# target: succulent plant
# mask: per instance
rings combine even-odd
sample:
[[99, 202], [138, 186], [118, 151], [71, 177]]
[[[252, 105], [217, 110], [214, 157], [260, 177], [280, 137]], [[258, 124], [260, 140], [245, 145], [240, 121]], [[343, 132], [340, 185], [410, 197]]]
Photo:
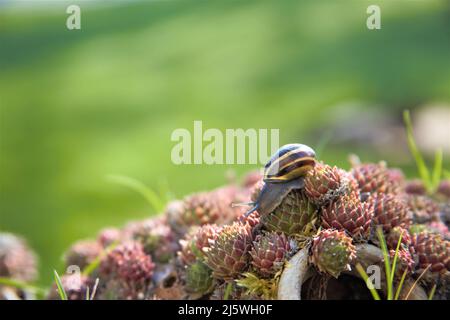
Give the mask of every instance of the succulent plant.
[[360, 199], [364, 199], [363, 201], [370, 197], [370, 193], [366, 192], [365, 193], [360, 190], [358, 181], [356, 179], [351, 173], [347, 172], [348, 180], [349, 181], [348, 184], [349, 194], [353, 194], [360, 197]]
[[388, 233], [393, 227], [399, 226], [407, 228], [410, 223], [410, 213], [408, 208], [405, 202], [401, 199], [391, 194], [386, 194], [380, 193], [374, 196], [374, 214], [373, 219], [374, 225], [378, 225], [383, 227], [384, 232]]
[[204, 295], [211, 292], [214, 288], [214, 282], [211, 276], [212, 271], [206, 264], [201, 261], [196, 261], [195, 263], [186, 267], [186, 290], [189, 292]]
[[[305, 157], [302, 149], [293, 148], [283, 161], [279, 155], [271, 160], [265, 182], [258, 171], [247, 176], [241, 185], [230, 185], [208, 192], [193, 194], [183, 200], [170, 203], [163, 216], [130, 223], [121, 229], [109, 228], [101, 231], [96, 241], [77, 242], [66, 254], [66, 262], [84, 267], [100, 256], [100, 265], [89, 278], [82, 276], [81, 286], [72, 288], [70, 276], [63, 276], [62, 280], [70, 299], [84, 299], [88, 287], [92, 286], [92, 279], [99, 276], [100, 282], [95, 299], [282, 299], [290, 279], [302, 279], [312, 265], [318, 270], [310, 284], [338, 283], [329, 276], [337, 278], [356, 262], [356, 244], [362, 255], [358, 257], [363, 265], [373, 258], [365, 257], [365, 248], [378, 252], [381, 246], [372, 233], [378, 225], [383, 229], [391, 263], [401, 235], [395, 271], [396, 281], [407, 271], [404, 281], [409, 285], [420, 277], [422, 281], [416, 287], [426, 285], [428, 290], [436, 283], [436, 295], [447, 287], [450, 280], [450, 250], [448, 224], [450, 220], [450, 205], [445, 195], [447, 186], [442, 182], [442, 190], [428, 196], [412, 183], [406, 182], [401, 171], [386, 168], [385, 164], [356, 164], [350, 172], [321, 163], [317, 163], [314, 155]], [[5, 276], [5, 270], [13, 270], [12, 263], [6, 266], [0, 233], [0, 276]], [[246, 202], [250, 199], [256, 203], [249, 213], [241, 207], [233, 208], [231, 203]], [[322, 297], [322, 290], [314, 291], [306, 286], [301, 290], [303, 297]], [[326, 290], [336, 290], [345, 286], [330, 285]], [[280, 171], [271, 164], [284, 161]], [[4, 292], [0, 285], [0, 300]], [[53, 299], [58, 297], [53, 287]]]
[[77, 266], [81, 269], [83, 269], [94, 261], [102, 252], [103, 248], [100, 243], [96, 241], [88, 240], [82, 240], [77, 242], [69, 248], [69, 250], [65, 253], [64, 257], [65, 265], [68, 266], [73, 265]]
[[450, 180], [445, 180], [441, 181], [438, 187], [437, 193], [440, 195], [448, 200], [450, 200]]
[[410, 234], [413, 235], [425, 232], [433, 234], [437, 234], [441, 236], [442, 238], [446, 240], [450, 240], [450, 232], [446, 224], [445, 224], [441, 221], [431, 221], [431, 222], [424, 224], [412, 224], [408, 229]]
[[340, 275], [340, 273], [346, 270], [350, 270], [350, 263], [356, 258], [356, 250], [351, 238], [345, 234], [345, 232], [332, 229], [323, 229], [313, 239], [311, 250], [311, 255], [310, 260], [321, 272], [329, 274], [336, 278]]
[[291, 247], [289, 239], [283, 233], [279, 234], [272, 231], [271, 233], [261, 234], [257, 236], [253, 244], [253, 247], [250, 253], [253, 261], [251, 262], [257, 273], [264, 277], [270, 277], [275, 275], [282, 267], [284, 263], [291, 254]]
[[0, 277], [8, 277], [23, 281], [32, 281], [36, 279], [37, 275], [37, 259], [33, 251], [29, 247], [26, 241], [22, 238], [10, 233], [0, 233]]
[[429, 232], [434, 233], [440, 234], [444, 239], [449, 240], [450, 240], [450, 233], [449, 229], [446, 224], [445, 224], [441, 221], [432, 221], [426, 225], [427, 230], [429, 230]]
[[114, 228], [110, 227], [111, 228], [106, 228], [100, 231], [99, 235], [97, 236], [97, 240], [100, 245], [104, 248], [106, 248], [116, 242], [120, 241], [122, 237], [122, 233], [121, 232], [118, 228]]
[[145, 253], [141, 243], [129, 241], [118, 246], [106, 255], [102, 260], [100, 266], [100, 280], [103, 282], [116, 282], [116, 286], [121, 288], [117, 291], [123, 292], [122, 299], [139, 298], [145, 291], [152, 277], [155, 266], [150, 256]]
[[305, 194], [311, 202], [318, 206], [323, 206], [334, 200], [340, 196], [347, 194], [349, 191], [349, 175], [344, 170], [321, 163], [317, 163], [314, 168], [307, 173], [305, 179]]
[[180, 260], [182, 264], [187, 265], [195, 263], [197, 259], [199, 254], [196, 250], [195, 245], [196, 240], [195, 237], [197, 231], [200, 227], [197, 226], [193, 227], [185, 234], [184, 238], [179, 240], [180, 249], [177, 253], [177, 255]]
[[239, 193], [236, 187], [231, 186], [214, 190], [209, 192], [198, 193], [187, 197], [181, 202], [174, 202], [169, 205], [167, 209], [168, 221], [171, 227], [178, 233], [183, 234], [192, 226], [200, 226], [206, 224], [226, 224], [236, 219], [244, 210], [240, 207], [232, 207], [231, 204], [237, 201]]
[[440, 235], [429, 233], [425, 231], [418, 234], [413, 235], [412, 240], [412, 249], [414, 257], [418, 262], [418, 273], [423, 272], [428, 266], [430, 272], [434, 278], [437, 276], [450, 272], [450, 241], [445, 240], [444, 241]]
[[386, 167], [385, 163], [379, 163], [377, 164], [371, 163], [367, 164], [361, 164], [354, 167], [351, 172], [353, 176], [357, 181], [361, 192], [364, 193], [366, 192], [374, 194], [379, 193], [392, 193], [396, 194], [400, 191], [400, 187], [398, 179], [393, 175], [389, 171]]
[[213, 277], [221, 279], [232, 279], [236, 277], [248, 267], [250, 258], [250, 251], [253, 239], [251, 232], [240, 222], [234, 222], [233, 224], [224, 226], [215, 240], [210, 240], [210, 247], [204, 250], [206, 257], [206, 263], [213, 271]]
[[424, 223], [439, 219], [439, 215], [440, 210], [439, 205], [430, 198], [426, 196], [410, 195], [406, 195], [405, 200], [407, 205], [412, 214], [412, 220], [416, 223]]
[[145, 252], [153, 257], [154, 260], [163, 263], [168, 262], [175, 254], [179, 250], [178, 242], [171, 228], [166, 223], [164, 219], [158, 218], [154, 218], [152, 219], [148, 219], [142, 222], [135, 227], [132, 233], [132, 238], [142, 244]]
[[441, 221], [448, 227], [450, 227], [450, 201], [442, 204], [441, 203], [440, 214], [440, 221]]
[[[402, 187], [404, 186], [406, 182], [405, 177], [401, 169], [397, 168], [388, 168], [387, 171], [388, 177], [388, 181], [396, 186], [401, 188]], [[396, 191], [400, 191], [398, 188]]]
[[400, 248], [407, 249], [411, 246], [411, 236], [408, 230], [402, 227], [398, 226], [396, 226], [390, 230], [386, 238], [387, 248], [395, 250], [399, 241], [401, 235], [401, 241]]
[[217, 225], [213, 224], [209, 224], [203, 226], [198, 229], [195, 235], [195, 247], [197, 251], [201, 254], [201, 257], [203, 257], [206, 250], [211, 247], [211, 243], [216, 240], [222, 229], [222, 228]]
[[423, 180], [416, 179], [414, 180], [413, 180], [406, 182], [404, 189], [407, 194], [414, 195], [426, 195], [426, 188], [422, 181]]
[[246, 217], [243, 216], [245, 215], [242, 215], [237, 219], [243, 221], [245, 225], [252, 234], [253, 234], [257, 233], [259, 228], [261, 224], [260, 223], [261, 219], [259, 214], [258, 211], [255, 211]]
[[372, 220], [374, 212], [373, 209], [373, 202], [370, 198], [366, 202], [362, 202], [354, 193], [341, 197], [327, 206], [322, 208], [322, 226], [326, 228], [332, 228], [345, 231], [356, 240], [367, 240], [370, 236]]
[[222, 228], [214, 224], [208, 224], [200, 227], [192, 228], [190, 232], [184, 237], [186, 238], [180, 240], [181, 249], [178, 253], [178, 255], [184, 264], [191, 264], [195, 263], [199, 259], [203, 259], [205, 254], [205, 250], [210, 247], [210, 243], [216, 239]]
[[318, 216], [317, 210], [314, 205], [310, 202], [302, 192], [298, 190], [293, 190], [285, 197], [280, 205], [270, 214], [260, 218], [263, 227], [269, 231], [282, 232], [289, 236], [297, 234], [303, 234], [306, 228], [314, 223]]
[[[410, 274], [414, 268], [415, 263], [409, 250], [407, 249], [399, 249], [397, 255], [396, 266], [395, 270], [393, 270], [395, 273], [396, 277], [401, 278], [404, 272], [406, 271]], [[389, 250], [389, 255], [391, 263], [394, 259], [395, 255], [395, 250]]]

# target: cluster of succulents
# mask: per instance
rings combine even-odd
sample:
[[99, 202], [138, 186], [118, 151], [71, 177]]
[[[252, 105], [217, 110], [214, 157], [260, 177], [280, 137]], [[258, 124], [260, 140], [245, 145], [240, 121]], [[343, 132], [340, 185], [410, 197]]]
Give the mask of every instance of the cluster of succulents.
[[[251, 172], [240, 185], [233, 184], [208, 192], [194, 194], [168, 204], [164, 214], [142, 221], [133, 222], [120, 229], [109, 228], [101, 231], [96, 240], [82, 241], [75, 244], [65, 254], [66, 267], [76, 265], [85, 270], [77, 287], [72, 286], [71, 275], [62, 275], [62, 282], [67, 288], [69, 299], [85, 299], [87, 288], [97, 291], [93, 299], [277, 299], [280, 279], [290, 263], [290, 259], [301, 250], [306, 250], [309, 272], [314, 280], [320, 279], [321, 283], [343, 279], [351, 275], [358, 260], [358, 246], [366, 244], [382, 248], [377, 232], [382, 232], [390, 258], [398, 260], [394, 281], [399, 282], [402, 276], [417, 282], [426, 290], [437, 287], [435, 298], [448, 298], [450, 283], [450, 235], [449, 231], [450, 183], [443, 180], [436, 194], [430, 195], [419, 181], [407, 181], [399, 170], [388, 168], [385, 163], [357, 164], [346, 170], [318, 162], [304, 177], [304, 188], [291, 190], [272, 212], [260, 215], [257, 210], [245, 217], [246, 208], [231, 204], [256, 200], [265, 182], [259, 172]], [[4, 241], [0, 237], [0, 273], [10, 272], [11, 266], [5, 266]], [[57, 298], [55, 286], [47, 297]], [[31, 267], [27, 265], [20, 269], [27, 270]]]
[[[420, 283], [428, 288], [436, 284], [446, 294], [450, 273], [450, 247], [448, 227], [442, 210], [449, 201], [445, 187], [449, 182], [443, 181], [438, 195], [428, 195], [418, 181], [407, 182], [399, 170], [388, 168], [385, 163], [354, 165], [349, 171], [318, 162], [304, 177], [305, 188], [290, 191], [273, 211], [262, 216], [256, 211], [244, 218], [245, 208], [232, 206], [233, 203], [256, 200], [264, 184], [261, 174], [251, 172], [241, 185], [230, 185], [211, 191], [191, 195], [182, 200], [170, 203], [162, 216], [128, 224], [122, 230], [102, 231], [96, 241], [76, 243], [67, 253], [66, 262], [87, 266], [96, 256], [100, 258], [99, 267], [84, 281], [91, 284], [95, 278], [99, 278], [96, 299], [276, 299], [278, 281], [290, 258], [303, 248], [307, 248], [309, 255], [308, 264], [317, 277], [338, 279], [344, 274], [351, 274], [357, 259], [357, 245], [368, 243], [381, 248], [376, 232], [379, 227], [385, 237], [389, 256], [393, 259], [397, 249], [396, 282], [405, 273], [411, 279], [420, 278]], [[117, 247], [107, 248], [116, 242]]]

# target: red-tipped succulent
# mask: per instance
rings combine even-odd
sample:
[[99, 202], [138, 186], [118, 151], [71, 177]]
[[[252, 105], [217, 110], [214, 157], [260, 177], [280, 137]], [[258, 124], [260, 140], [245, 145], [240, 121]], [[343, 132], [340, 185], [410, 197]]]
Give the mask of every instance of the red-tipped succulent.
[[374, 212], [373, 209], [373, 203], [371, 199], [369, 199], [365, 202], [361, 202], [360, 198], [353, 194], [340, 197], [337, 201], [330, 204], [322, 209], [322, 223], [323, 227], [346, 231], [349, 235], [357, 240], [367, 240], [370, 236], [372, 220]]
[[414, 256], [417, 260], [418, 264], [418, 273], [422, 272], [427, 269], [428, 269], [434, 279], [440, 275], [441, 275], [450, 273], [450, 241], [445, 240], [439, 235], [426, 232], [422, 232], [414, 235], [412, 239], [412, 251], [414, 252]]
[[103, 258], [100, 265], [100, 281], [107, 283], [111, 282], [111, 284], [117, 291], [122, 293], [121, 299], [131, 299], [144, 298], [147, 287], [151, 280], [155, 266], [150, 256], [146, 254], [141, 244], [137, 242], [133, 242], [129, 241], [116, 247]]
[[323, 206], [343, 195], [347, 194], [350, 190], [349, 181], [349, 175], [344, 170], [324, 164], [317, 163], [313, 169], [308, 172], [305, 178], [305, 194], [311, 202], [318, 206]]
[[206, 257], [206, 263], [213, 271], [213, 277], [221, 279], [232, 279], [244, 271], [248, 267], [250, 260], [250, 251], [253, 239], [251, 232], [241, 222], [236, 222], [232, 224], [224, 226], [224, 227], [217, 236], [215, 240], [210, 241], [210, 247], [204, 250]]
[[357, 181], [361, 192], [364, 193], [366, 192], [374, 194], [379, 193], [391, 193], [395, 194], [400, 191], [400, 187], [398, 179], [393, 175], [389, 171], [384, 163], [374, 164], [373, 162], [368, 164], [363, 164], [355, 166], [352, 170], [352, 174]]
[[382, 226], [383, 230], [387, 233], [393, 228], [398, 226], [406, 228], [410, 225], [410, 212], [408, 207], [405, 202], [394, 195], [380, 193], [374, 196], [374, 214], [373, 219], [374, 225]]
[[75, 265], [82, 269], [83, 269], [94, 261], [102, 252], [103, 248], [100, 243], [96, 241], [86, 240], [82, 240], [77, 242], [69, 248], [65, 255], [65, 262], [66, 266]]
[[289, 239], [284, 234], [280, 234], [273, 232], [269, 233], [263, 234], [257, 236], [253, 244], [253, 247], [250, 253], [252, 258], [252, 264], [257, 273], [264, 277], [270, 277], [276, 274], [282, 267], [287, 258], [290, 256], [291, 246]]

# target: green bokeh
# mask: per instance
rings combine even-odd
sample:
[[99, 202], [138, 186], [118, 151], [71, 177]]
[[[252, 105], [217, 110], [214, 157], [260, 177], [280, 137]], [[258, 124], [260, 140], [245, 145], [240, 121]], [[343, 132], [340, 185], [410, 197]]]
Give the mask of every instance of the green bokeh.
[[[49, 284], [53, 268], [60, 268], [61, 253], [76, 239], [93, 236], [101, 227], [124, 224], [127, 220], [142, 218], [154, 213], [144, 200], [136, 194], [107, 180], [107, 174], [118, 174], [137, 178], [156, 190], [167, 184], [174, 195], [179, 197], [191, 192], [215, 187], [224, 183], [227, 170], [234, 169], [239, 175], [255, 166], [175, 166], [170, 159], [172, 131], [177, 128], [192, 128], [194, 120], [202, 120], [205, 128], [280, 128], [281, 143], [298, 142], [316, 145], [340, 111], [340, 104], [349, 101], [361, 101], [360, 109], [381, 104], [397, 118], [404, 107], [412, 108], [428, 101], [450, 101], [450, 11], [447, 1], [378, 1], [382, 9], [382, 30], [369, 31], [366, 27], [368, 1], [283, 1], [245, 0], [239, 1], [176, 1], [117, 2], [113, 5], [82, 3], [82, 31], [68, 31], [65, 27], [67, 2], [53, 2], [51, 7], [35, 9], [31, 2], [18, 8], [0, 5], [0, 228], [25, 235], [41, 257], [41, 283]], [[365, 160], [386, 158], [396, 165], [395, 157], [376, 153], [369, 147], [335, 147], [331, 141], [321, 156], [326, 161], [345, 166], [348, 152], [361, 153]], [[413, 162], [399, 164], [410, 170]]]

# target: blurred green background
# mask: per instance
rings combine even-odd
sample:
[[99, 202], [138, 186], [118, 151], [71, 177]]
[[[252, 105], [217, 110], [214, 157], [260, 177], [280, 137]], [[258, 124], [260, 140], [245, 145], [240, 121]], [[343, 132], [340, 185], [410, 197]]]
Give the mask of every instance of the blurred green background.
[[147, 217], [154, 212], [140, 195], [107, 180], [107, 174], [118, 174], [136, 178], [155, 190], [170, 190], [174, 197], [218, 186], [226, 182], [226, 174], [231, 168], [239, 176], [255, 166], [202, 165], [176, 166], [171, 161], [171, 132], [178, 127], [192, 129], [194, 120], [202, 120], [204, 128], [280, 128], [280, 143], [300, 142], [321, 148], [320, 158], [330, 163], [348, 167], [347, 154], [356, 153], [365, 161], [387, 160], [391, 165], [403, 167], [409, 176], [415, 176], [414, 166], [402, 134], [401, 111], [407, 107], [417, 113], [428, 105], [436, 102], [448, 109], [450, 98], [450, 10], [449, 1], [377, 1], [382, 11], [382, 30], [369, 31], [366, 27], [368, 1], [352, 1], [179, 0], [173, 1], [78, 1], [82, 11], [81, 31], [68, 31], [65, 27], [67, 2], [0, 1], [0, 229], [23, 234], [39, 254], [41, 262], [41, 283], [49, 284], [53, 269], [61, 266], [60, 258], [65, 249], [76, 239], [94, 236], [99, 229], [111, 225], [123, 225], [127, 220]]

